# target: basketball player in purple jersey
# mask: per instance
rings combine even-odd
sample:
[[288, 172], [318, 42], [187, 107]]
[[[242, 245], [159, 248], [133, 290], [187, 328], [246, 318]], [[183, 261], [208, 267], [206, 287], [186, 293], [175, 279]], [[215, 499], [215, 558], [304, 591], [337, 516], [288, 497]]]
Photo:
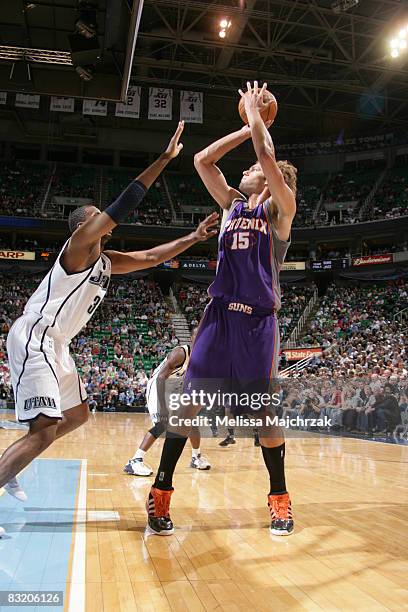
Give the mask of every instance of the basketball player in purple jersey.
[[[239, 92], [244, 99], [249, 125], [217, 141], [195, 156], [195, 166], [207, 189], [223, 210], [216, 278], [208, 290], [212, 299], [205, 311], [193, 348], [184, 386], [186, 392], [203, 389], [214, 393], [214, 383], [223, 392], [249, 390], [253, 392], [270, 390], [270, 380], [276, 375], [279, 344], [277, 313], [280, 307], [279, 273], [289, 246], [291, 226], [296, 210], [296, 169], [286, 161], [277, 162], [271, 137], [260, 116], [265, 85], [260, 91], [256, 81], [253, 88], [247, 83], [247, 93]], [[278, 535], [288, 535], [294, 531], [290, 499], [286, 489], [284, 466], [285, 446], [283, 432], [277, 427], [265, 427], [259, 432], [264, 461], [270, 477], [270, 489], [268, 500], [271, 518], [271, 533]], [[186, 442], [186, 432], [178, 428], [177, 433], [168, 431], [156, 479], [148, 498], [148, 524], [152, 532], [161, 535], [169, 535], [174, 531], [169, 512], [173, 472]], [[243, 174], [239, 191], [229, 186], [216, 164], [218, 160], [251, 136], [258, 162]], [[238, 413], [251, 412], [248, 408], [238, 406]]]

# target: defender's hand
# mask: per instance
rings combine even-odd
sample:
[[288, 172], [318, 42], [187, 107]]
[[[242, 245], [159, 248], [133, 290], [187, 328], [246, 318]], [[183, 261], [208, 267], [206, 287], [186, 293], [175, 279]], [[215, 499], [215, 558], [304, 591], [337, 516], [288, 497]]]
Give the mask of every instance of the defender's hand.
[[214, 212], [203, 220], [198, 226], [194, 233], [195, 236], [198, 241], [205, 241], [214, 236], [218, 233], [218, 229], [216, 226], [218, 222], [219, 214]]
[[183, 147], [183, 143], [179, 143], [179, 139], [184, 129], [184, 121], [180, 121], [176, 130], [170, 141], [168, 146], [166, 150], [163, 155], [170, 160], [178, 156]]

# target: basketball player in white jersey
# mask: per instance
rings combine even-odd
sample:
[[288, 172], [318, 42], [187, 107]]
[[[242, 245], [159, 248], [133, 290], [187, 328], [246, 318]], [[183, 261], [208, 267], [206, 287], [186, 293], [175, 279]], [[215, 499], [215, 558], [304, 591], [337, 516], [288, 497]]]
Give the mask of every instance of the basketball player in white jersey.
[[[153, 472], [152, 468], [144, 463], [144, 456], [158, 438], [165, 432], [167, 420], [167, 409], [164, 392], [181, 394], [183, 386], [183, 379], [189, 363], [191, 348], [197, 331], [195, 327], [191, 332], [190, 344], [176, 346], [155, 369], [147, 384], [146, 393], [146, 403], [154, 426], [146, 433], [139, 447], [134, 455], [127, 463], [124, 468], [125, 473], [138, 476], [150, 476]], [[201, 454], [200, 446], [201, 440], [199, 427], [193, 427], [189, 436], [192, 448], [192, 457], [190, 467], [202, 470], [209, 470], [211, 466], [206, 457]]]
[[85, 388], [79, 377], [73, 360], [69, 352], [69, 345], [74, 336], [84, 327], [105, 296], [109, 283], [111, 274], [122, 274], [152, 267], [174, 257], [199, 241], [205, 240], [216, 234], [214, 214], [206, 218], [194, 232], [176, 240], [145, 251], [130, 252], [104, 251], [104, 247], [111, 235], [112, 230], [135, 210], [149, 188], [169, 162], [178, 155], [183, 146], [178, 142], [185, 125], [181, 121], [167, 148], [152, 165], [142, 172], [104, 212], [93, 206], [84, 206], [74, 210], [69, 219], [69, 225], [72, 235], [63, 247], [54, 265], [27, 303], [22, 316], [15, 321], [8, 335], [7, 347], [17, 420], [29, 423], [29, 432], [10, 446], [0, 458], [0, 487], [6, 485], [10, 493], [21, 490], [15, 478], [18, 473], [47, 448], [56, 439], [72, 431], [87, 421], [88, 413]]

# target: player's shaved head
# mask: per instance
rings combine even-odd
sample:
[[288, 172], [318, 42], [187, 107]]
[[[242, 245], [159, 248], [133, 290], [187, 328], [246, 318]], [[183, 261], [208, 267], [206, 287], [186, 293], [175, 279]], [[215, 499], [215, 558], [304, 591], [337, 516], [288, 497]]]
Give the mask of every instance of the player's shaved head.
[[79, 224], [84, 222], [88, 218], [90, 210], [94, 209], [96, 212], [97, 208], [92, 205], [85, 205], [75, 209], [69, 214], [68, 218], [68, 222], [70, 233], [73, 233], [77, 228]]

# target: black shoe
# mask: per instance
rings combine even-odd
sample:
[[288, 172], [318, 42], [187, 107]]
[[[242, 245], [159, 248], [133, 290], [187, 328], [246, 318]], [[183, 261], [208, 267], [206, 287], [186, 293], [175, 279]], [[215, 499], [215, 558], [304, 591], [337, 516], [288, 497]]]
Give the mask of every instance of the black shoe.
[[260, 446], [260, 442], [259, 437], [260, 436], [256, 435], [254, 437], [254, 445], [255, 447], [259, 447]]
[[213, 438], [217, 438], [218, 436], [218, 430], [217, 428], [213, 428], [211, 429], [212, 433], [212, 436]]
[[174, 527], [170, 517], [158, 517], [148, 516], [148, 527], [150, 531], [156, 535], [165, 536], [174, 534]]
[[235, 444], [236, 442], [236, 441], [233, 437], [229, 436], [227, 436], [224, 440], [219, 443], [219, 446], [225, 447], [231, 444]]
[[173, 490], [168, 491], [160, 490], [152, 486], [146, 504], [146, 508], [148, 515], [148, 530], [153, 534], [161, 536], [168, 536], [174, 534], [174, 527], [169, 514], [170, 501]]

